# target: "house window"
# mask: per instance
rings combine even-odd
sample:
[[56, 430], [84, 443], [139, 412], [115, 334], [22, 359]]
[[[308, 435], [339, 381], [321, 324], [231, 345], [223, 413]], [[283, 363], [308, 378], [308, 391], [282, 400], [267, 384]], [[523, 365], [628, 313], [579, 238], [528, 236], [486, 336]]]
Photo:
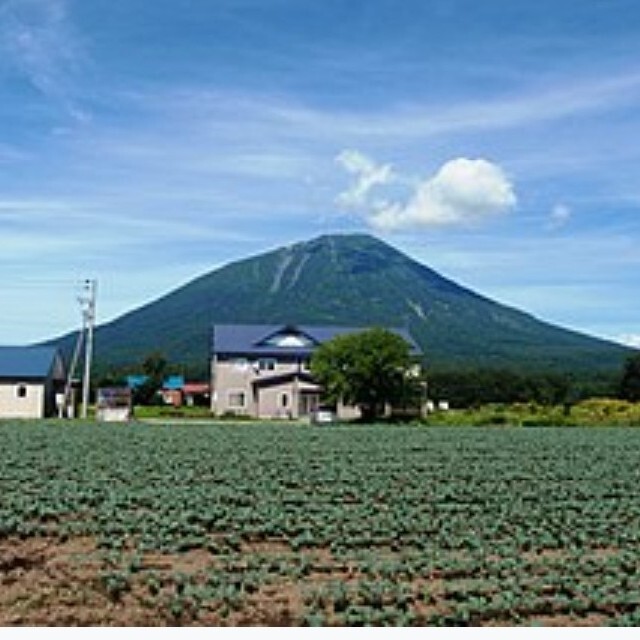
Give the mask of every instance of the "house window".
[[273, 371], [276, 369], [277, 361], [275, 358], [263, 358], [258, 361], [258, 366], [260, 371]]
[[280, 398], [281, 406], [283, 408], [287, 408], [289, 405], [289, 396], [287, 393], [283, 393]]
[[23, 384], [21, 384], [16, 387], [16, 396], [19, 398], [26, 398], [27, 394], [27, 386]]
[[246, 396], [245, 392], [241, 391], [234, 391], [228, 393], [228, 404], [230, 408], [237, 409], [241, 409], [246, 407]]
[[249, 364], [249, 361], [245, 358], [235, 358], [237, 359], [233, 360], [233, 365], [236, 370], [246, 370]]

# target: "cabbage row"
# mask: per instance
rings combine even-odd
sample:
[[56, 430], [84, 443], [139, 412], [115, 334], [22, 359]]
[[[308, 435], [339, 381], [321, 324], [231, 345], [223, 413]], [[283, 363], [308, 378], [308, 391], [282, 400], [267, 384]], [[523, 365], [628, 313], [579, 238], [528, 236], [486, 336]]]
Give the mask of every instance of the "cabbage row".
[[81, 535], [95, 542], [96, 588], [116, 606], [138, 606], [156, 611], [160, 623], [360, 625], [631, 624], [640, 623], [640, 588], [636, 579], [640, 538], [640, 431], [629, 429], [429, 429], [417, 427], [303, 427], [275, 425], [173, 426], [8, 423], [0, 426], [0, 542], [37, 538], [63, 542]]

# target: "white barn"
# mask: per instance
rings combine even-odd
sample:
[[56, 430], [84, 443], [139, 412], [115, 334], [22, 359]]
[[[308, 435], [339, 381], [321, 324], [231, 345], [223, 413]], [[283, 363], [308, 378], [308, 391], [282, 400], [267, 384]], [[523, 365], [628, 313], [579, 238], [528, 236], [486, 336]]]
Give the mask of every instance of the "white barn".
[[56, 415], [56, 393], [63, 393], [66, 377], [64, 362], [58, 350], [52, 347], [0, 347], [0, 418], [27, 418], [36, 419]]

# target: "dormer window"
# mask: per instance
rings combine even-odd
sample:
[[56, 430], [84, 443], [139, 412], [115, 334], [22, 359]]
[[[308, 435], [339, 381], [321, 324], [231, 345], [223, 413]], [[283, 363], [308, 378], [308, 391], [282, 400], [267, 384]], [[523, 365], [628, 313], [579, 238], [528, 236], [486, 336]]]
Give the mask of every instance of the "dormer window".
[[276, 340], [277, 346], [282, 347], [306, 347], [310, 345], [310, 341], [298, 335], [287, 335], [285, 336], [279, 336]]
[[265, 344], [280, 348], [305, 348], [312, 347], [314, 343], [306, 336], [300, 333], [281, 333], [273, 336], [267, 340]]

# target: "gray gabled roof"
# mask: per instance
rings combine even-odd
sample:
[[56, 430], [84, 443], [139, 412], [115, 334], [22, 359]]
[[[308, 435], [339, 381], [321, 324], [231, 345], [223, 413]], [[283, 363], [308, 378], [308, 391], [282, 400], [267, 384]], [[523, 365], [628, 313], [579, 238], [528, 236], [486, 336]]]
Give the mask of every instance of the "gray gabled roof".
[[[365, 330], [369, 327], [350, 327], [328, 326], [268, 324], [260, 325], [226, 325], [215, 325], [213, 329], [213, 353], [218, 354], [257, 357], [282, 356], [305, 357], [309, 356], [317, 346], [337, 336]], [[297, 334], [308, 343], [304, 346], [278, 346], [270, 343], [270, 339], [277, 335]], [[410, 346], [413, 355], [420, 355], [422, 351], [406, 329], [388, 327], [388, 329], [404, 338]]]
[[0, 347], [0, 379], [46, 379], [54, 369], [58, 358], [60, 357], [57, 349], [53, 347]]

